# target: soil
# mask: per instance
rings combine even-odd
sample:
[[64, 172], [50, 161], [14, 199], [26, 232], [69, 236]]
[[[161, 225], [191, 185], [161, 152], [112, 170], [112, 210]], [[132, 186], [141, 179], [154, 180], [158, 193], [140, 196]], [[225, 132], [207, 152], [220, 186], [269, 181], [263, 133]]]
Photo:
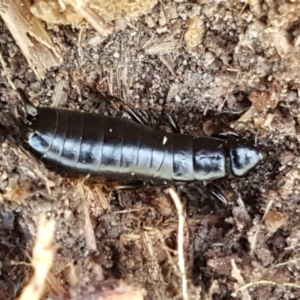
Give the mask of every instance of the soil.
[[[245, 138], [258, 142], [268, 155], [265, 161], [246, 177], [238, 178], [230, 175], [213, 183], [227, 196], [228, 204], [216, 201], [203, 182], [174, 186], [184, 206], [185, 221], [184, 242], [184, 256], [188, 281], [188, 294], [190, 299], [300, 299], [300, 262], [298, 253], [300, 242], [300, 192], [299, 123], [300, 113], [299, 96], [300, 82], [299, 17], [294, 15], [299, 1], [208, 1], [163, 1], [157, 4], [151, 12], [125, 25], [106, 38], [101, 38], [93, 28], [75, 29], [69, 26], [45, 25], [51, 38], [61, 51], [64, 61], [60, 67], [48, 71], [44, 80], [37, 80], [5, 25], [0, 21], [0, 42], [2, 55], [15, 85], [25, 90], [34, 105], [56, 107], [91, 112], [129, 119], [130, 115], [117, 104], [105, 101], [105, 94], [121, 98], [131, 109], [144, 116], [149, 126], [171, 131], [167, 116], [172, 115], [183, 134], [206, 135], [234, 130]], [[53, 299], [83, 299], [78, 296], [87, 288], [113, 282], [111, 289], [120, 283], [135, 284], [146, 291], [145, 299], [182, 299], [182, 278], [177, 266], [177, 233], [178, 215], [176, 207], [165, 186], [146, 185], [142, 188], [126, 191], [117, 191], [105, 185], [67, 177], [49, 170], [21, 148], [11, 111], [19, 98], [9, 85], [5, 72], [1, 69], [0, 84], [1, 127], [0, 162], [0, 246], [0, 299], [15, 299], [26, 285], [32, 273], [30, 259], [39, 215], [43, 213], [56, 221], [56, 257], [50, 273], [62, 289], [47, 286], [46, 294]], [[194, 44], [186, 34], [192, 21], [205, 29]]]

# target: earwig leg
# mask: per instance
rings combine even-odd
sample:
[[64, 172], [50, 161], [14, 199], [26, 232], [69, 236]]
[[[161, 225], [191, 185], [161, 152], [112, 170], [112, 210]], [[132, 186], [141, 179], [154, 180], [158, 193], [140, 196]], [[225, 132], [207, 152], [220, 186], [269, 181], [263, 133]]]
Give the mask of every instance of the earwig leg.
[[112, 104], [115, 102], [119, 103], [122, 109], [128, 113], [133, 120], [140, 124], [145, 125], [147, 124], [147, 120], [139, 114], [136, 112], [127, 104], [122, 100], [114, 96], [108, 95], [110, 96], [106, 96], [106, 101], [110, 102]]
[[[227, 205], [228, 201], [226, 197], [225, 196], [215, 184], [210, 183], [208, 184], [204, 184], [205, 188], [207, 188], [207, 189], [214, 198], [220, 201], [224, 204]], [[190, 184], [189, 187], [190, 189], [191, 187], [193, 188], [198, 192], [196, 193], [202, 194], [204, 194], [203, 193], [202, 189], [197, 186], [193, 185], [195, 184]], [[187, 195], [187, 192], [186, 187], [182, 186], [181, 191], [184, 191]]]
[[[134, 121], [138, 123], [143, 125], [147, 125], [148, 123], [148, 121], [141, 115], [136, 112], [127, 104], [122, 100], [114, 96], [108, 95], [104, 96], [103, 94], [103, 99], [104, 99], [108, 102], [116, 109], [116, 105], [114, 105], [115, 102], [119, 103], [122, 109], [127, 112]], [[178, 125], [174, 119], [171, 115], [168, 115], [167, 118], [168, 121], [174, 133], [180, 133], [180, 129]]]
[[210, 193], [218, 200], [227, 205], [228, 202], [226, 197], [225, 196], [216, 185], [212, 184], [208, 184], [207, 187]]
[[171, 115], [168, 115], [167, 118], [168, 121], [173, 131], [173, 132], [178, 133], [180, 133], [180, 129], [178, 125], [174, 119]]
[[220, 138], [224, 139], [224, 137], [234, 137], [238, 138], [240, 136], [236, 133], [231, 131], [226, 131], [228, 132], [213, 134], [212, 137]]
[[140, 188], [144, 186], [144, 183], [142, 181], [139, 181], [135, 182], [131, 182], [124, 184], [113, 182], [106, 182], [106, 187], [108, 187], [109, 189], [118, 190], [116, 191], [125, 190], [131, 190]]
[[129, 106], [128, 108], [127, 106], [126, 111], [137, 123], [144, 125], [146, 125], [146, 123], [141, 119], [143, 119], [142, 116], [141, 116], [136, 112], [134, 112]]

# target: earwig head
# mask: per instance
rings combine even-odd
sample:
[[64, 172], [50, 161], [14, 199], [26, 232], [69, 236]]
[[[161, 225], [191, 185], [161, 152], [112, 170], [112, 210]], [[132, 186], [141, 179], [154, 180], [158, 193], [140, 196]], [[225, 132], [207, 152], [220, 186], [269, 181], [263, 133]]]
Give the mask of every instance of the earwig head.
[[247, 141], [238, 139], [236, 139], [233, 141], [231, 140], [228, 144], [228, 149], [229, 153], [230, 161], [231, 172], [236, 176], [240, 177], [245, 175], [251, 170], [257, 166], [261, 161], [265, 159], [266, 155], [259, 147], [252, 145]]
[[15, 106], [13, 114], [18, 119], [22, 119], [23, 123], [29, 123], [31, 119], [36, 117], [38, 113], [37, 112], [37, 108], [33, 106], [30, 102], [22, 89], [18, 88], [17, 90], [19, 94], [20, 98], [22, 102], [22, 111], [19, 110], [17, 106]]

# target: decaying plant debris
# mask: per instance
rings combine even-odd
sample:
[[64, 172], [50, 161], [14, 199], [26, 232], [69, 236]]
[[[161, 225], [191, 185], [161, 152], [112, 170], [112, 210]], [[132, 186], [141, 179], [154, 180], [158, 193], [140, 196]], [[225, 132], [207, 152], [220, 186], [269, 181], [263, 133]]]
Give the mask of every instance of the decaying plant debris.
[[32, 70], [38, 78], [44, 77], [46, 70], [49, 68], [61, 65], [62, 59], [60, 52], [48, 35], [40, 21], [31, 15], [28, 1], [16, 0], [0, 1], [0, 15], [2, 19], [8, 27], [14, 39], [20, 48], [28, 63]]
[[[299, 195], [300, 163], [299, 155], [300, 21], [299, 17], [300, 1], [199, 1], [149, 1], [142, 7], [141, 1], [34, 1], [28, 9], [28, 17], [41, 27], [39, 33], [33, 33], [27, 25], [15, 34], [11, 23], [16, 5], [19, 0], [1, 1], [1, 56], [0, 96], [1, 101], [0, 194], [1, 204], [0, 227], [1, 256], [0, 299], [15, 299], [39, 282], [37, 291], [54, 299], [230, 299], [300, 299], [299, 251], [300, 239]], [[182, 133], [208, 134], [233, 128], [254, 141], [256, 137], [269, 154], [265, 163], [244, 179], [231, 177], [214, 182], [228, 198], [228, 205], [217, 202], [201, 182], [171, 189], [149, 186], [130, 191], [115, 191], [104, 185], [83, 179], [66, 178], [49, 171], [19, 146], [11, 112], [18, 99], [11, 85], [25, 89], [35, 105], [65, 108], [106, 114], [126, 118], [130, 118], [117, 104], [104, 102], [103, 93], [121, 97], [126, 104], [143, 115], [151, 126], [169, 130], [167, 114], [174, 116]], [[42, 214], [55, 223], [54, 243], [37, 234], [46, 223], [38, 223]], [[52, 63], [39, 65], [39, 60], [55, 53]], [[55, 255], [54, 261], [43, 265], [43, 248], [47, 256]], [[47, 50], [44, 57], [33, 41], [38, 42]], [[28, 39], [24, 46], [21, 42], [24, 37]], [[37, 72], [33, 65], [39, 66], [41, 71]], [[42, 276], [37, 277], [38, 270], [42, 270]], [[38, 59], [30, 62], [33, 54]]]

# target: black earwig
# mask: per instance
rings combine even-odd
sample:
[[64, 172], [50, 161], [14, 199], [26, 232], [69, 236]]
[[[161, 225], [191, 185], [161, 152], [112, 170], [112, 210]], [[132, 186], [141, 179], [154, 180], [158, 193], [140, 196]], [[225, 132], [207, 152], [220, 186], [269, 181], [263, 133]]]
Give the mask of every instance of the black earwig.
[[23, 114], [21, 118], [18, 112], [14, 113], [18, 119], [19, 128], [24, 146], [51, 169], [74, 176], [80, 175], [85, 176], [100, 177], [110, 180], [143, 181], [168, 182], [206, 181], [225, 177], [229, 170], [236, 176], [244, 176], [264, 158], [263, 152], [257, 147], [245, 140], [230, 136], [220, 138], [204, 137], [196, 137], [175, 133], [169, 133], [125, 120], [96, 114], [42, 107], [38, 108], [34, 107], [29, 101], [22, 90], [18, 90], [23, 102]]

